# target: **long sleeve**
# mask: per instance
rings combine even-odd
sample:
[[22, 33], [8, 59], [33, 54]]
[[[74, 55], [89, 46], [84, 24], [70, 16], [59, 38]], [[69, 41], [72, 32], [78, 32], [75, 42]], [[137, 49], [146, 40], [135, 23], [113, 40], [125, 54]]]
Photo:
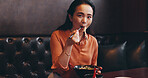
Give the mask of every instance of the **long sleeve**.
[[53, 69], [60, 74], [61, 74], [65, 73], [63, 72], [69, 70], [68, 66], [67, 68], [65, 68], [58, 62], [58, 58], [61, 54], [63, 49], [64, 44], [62, 44], [63, 40], [62, 42], [60, 38], [59, 39], [60, 36], [57, 31], [55, 32], [53, 32], [52, 36], [51, 34], [50, 45], [52, 57], [52, 61], [53, 65], [52, 65], [51, 69]]

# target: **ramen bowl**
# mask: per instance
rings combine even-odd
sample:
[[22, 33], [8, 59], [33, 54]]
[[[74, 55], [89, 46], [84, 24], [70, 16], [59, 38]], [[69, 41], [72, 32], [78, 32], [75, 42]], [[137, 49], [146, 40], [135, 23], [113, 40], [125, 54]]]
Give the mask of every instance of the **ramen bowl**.
[[[76, 72], [80, 77], [81, 78], [92, 78], [93, 76], [93, 74], [96, 73], [96, 77], [98, 78], [102, 78], [103, 76], [99, 73], [98, 75], [97, 71], [101, 71], [102, 69], [102, 67], [100, 66], [86, 65], [76, 65], [78, 66], [74, 66], [74, 69]], [[96, 71], [94, 72], [94, 69], [96, 69]]]

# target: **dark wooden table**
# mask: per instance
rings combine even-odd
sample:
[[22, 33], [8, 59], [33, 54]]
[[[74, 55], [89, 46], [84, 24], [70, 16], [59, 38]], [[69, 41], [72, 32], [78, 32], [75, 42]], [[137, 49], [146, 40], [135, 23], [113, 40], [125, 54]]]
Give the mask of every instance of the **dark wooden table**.
[[124, 70], [116, 71], [103, 73], [102, 72], [103, 78], [110, 78], [121, 77], [125, 77], [138, 78], [148, 78], [148, 67], [142, 67], [144, 68], [139, 68]]

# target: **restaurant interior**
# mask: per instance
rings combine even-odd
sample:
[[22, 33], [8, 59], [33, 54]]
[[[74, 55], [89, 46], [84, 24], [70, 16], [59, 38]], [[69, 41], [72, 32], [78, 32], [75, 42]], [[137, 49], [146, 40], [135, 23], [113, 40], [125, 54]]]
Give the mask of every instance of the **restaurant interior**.
[[[50, 50], [50, 37], [53, 31], [65, 22], [67, 10], [70, 4], [74, 0], [0, 0], [0, 78], [47, 78], [52, 71], [51, 69], [52, 61]], [[148, 78], [148, 0], [92, 0], [96, 8], [96, 12], [91, 26], [90, 25], [91, 34], [97, 39], [99, 47], [98, 48], [98, 56], [97, 65], [103, 67], [101, 71], [104, 78]]]

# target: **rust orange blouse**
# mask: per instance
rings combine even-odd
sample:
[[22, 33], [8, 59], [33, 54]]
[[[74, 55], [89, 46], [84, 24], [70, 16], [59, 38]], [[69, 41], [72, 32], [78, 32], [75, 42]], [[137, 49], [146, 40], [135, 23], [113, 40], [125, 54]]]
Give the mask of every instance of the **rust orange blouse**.
[[[59, 57], [62, 52], [62, 50], [63, 50], [67, 39], [70, 35], [71, 31], [69, 30], [64, 31], [62, 30], [57, 30], [53, 32], [51, 36], [50, 42], [50, 46], [52, 57], [52, 61], [53, 65], [52, 65], [51, 69], [56, 69], [53, 71], [59, 74], [63, 76], [61, 77], [67, 77], [63, 75], [67, 75], [65, 74], [72, 69], [72, 67], [70, 64], [74, 65], [72, 66], [78, 65], [97, 65], [98, 49], [98, 44], [96, 38], [89, 34], [86, 34], [86, 38], [85, 38], [78, 43], [73, 45], [71, 54], [69, 63], [70, 63], [68, 67], [66, 68], [65, 68], [57, 61], [58, 59], [58, 55]], [[71, 74], [69, 73], [68, 73], [69, 75]], [[72, 74], [71, 76], [73, 76]]]

